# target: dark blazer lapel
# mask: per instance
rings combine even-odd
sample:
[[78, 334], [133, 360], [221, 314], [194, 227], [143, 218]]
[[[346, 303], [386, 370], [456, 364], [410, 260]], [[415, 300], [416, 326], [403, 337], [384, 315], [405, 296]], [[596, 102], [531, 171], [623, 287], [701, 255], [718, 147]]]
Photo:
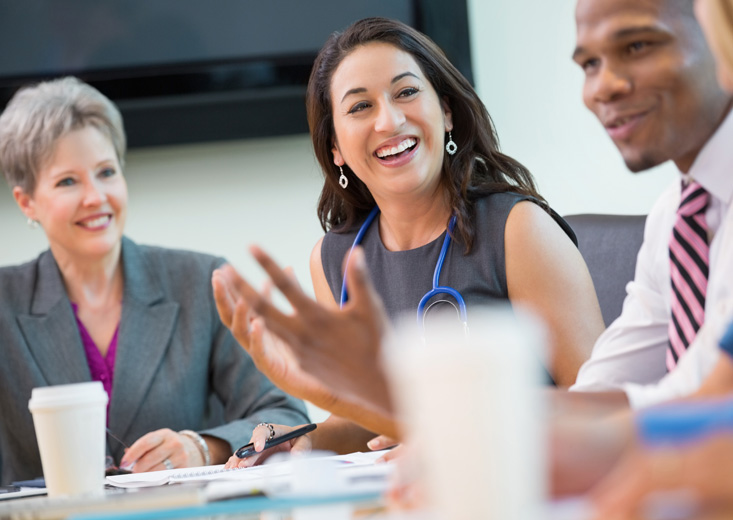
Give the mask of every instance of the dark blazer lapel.
[[51, 253], [47, 251], [39, 258], [36, 284], [33, 295], [30, 314], [17, 316], [18, 323], [24, 334], [28, 347], [48, 385], [65, 384], [76, 382], [90, 381], [91, 377], [73, 310], [68, 299], [58, 267]]
[[[140, 406], [145, 399], [149, 388], [162, 361], [171, 339], [179, 309], [178, 303], [164, 301], [164, 291], [152, 265], [146, 259], [141, 249], [128, 239], [123, 238], [122, 255], [125, 284], [118, 344], [115, 365], [114, 379], [109, 420], [109, 428], [123, 438], [130, 426]], [[129, 444], [137, 439], [125, 439]]]

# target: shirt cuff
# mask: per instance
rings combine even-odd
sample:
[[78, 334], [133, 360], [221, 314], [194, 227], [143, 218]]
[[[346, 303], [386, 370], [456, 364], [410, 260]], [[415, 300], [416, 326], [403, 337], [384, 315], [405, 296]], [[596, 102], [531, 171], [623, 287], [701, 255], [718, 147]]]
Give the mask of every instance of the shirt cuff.
[[621, 387], [626, 394], [631, 408], [635, 410], [641, 409], [656, 405], [677, 397], [677, 395], [671, 395], [669, 390], [662, 385], [658, 384], [646, 385], [641, 385], [633, 383], [627, 383]]

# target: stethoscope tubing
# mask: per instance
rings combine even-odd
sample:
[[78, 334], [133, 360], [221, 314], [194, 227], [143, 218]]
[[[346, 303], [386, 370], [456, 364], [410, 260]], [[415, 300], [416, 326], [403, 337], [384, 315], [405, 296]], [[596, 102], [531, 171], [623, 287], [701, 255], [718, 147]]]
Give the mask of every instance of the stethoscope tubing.
[[[348, 255], [344, 271], [349, 264], [351, 256], [355, 248], [361, 243], [366, 232], [380, 211], [377, 205], [371, 211], [357, 233]], [[344, 272], [340, 300], [340, 307], [341, 309], [348, 300], [346, 277], [345, 271]]]
[[[467, 308], [464, 300], [461, 294], [454, 288], [440, 285], [440, 277], [447, 253], [449, 247], [451, 243], [451, 236], [456, 223], [456, 216], [452, 215], [448, 227], [435, 268], [432, 283], [432, 289], [421, 298], [417, 308], [417, 317], [418, 325], [424, 325], [423, 323], [426, 304], [431, 298], [439, 294], [447, 294], [454, 298], [458, 304], [459, 317], [467, 331]], [[347, 267], [355, 247], [360, 245], [366, 232], [380, 211], [377, 205], [371, 211], [357, 233], [348, 255], [346, 263]], [[344, 273], [340, 301], [340, 308], [348, 301], [348, 296], [346, 280], [346, 276]]]

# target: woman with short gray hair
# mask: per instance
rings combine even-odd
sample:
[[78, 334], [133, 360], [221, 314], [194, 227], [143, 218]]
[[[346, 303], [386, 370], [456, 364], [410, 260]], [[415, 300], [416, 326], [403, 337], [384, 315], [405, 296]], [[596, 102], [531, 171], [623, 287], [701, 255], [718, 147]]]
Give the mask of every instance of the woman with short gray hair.
[[[135, 472], [222, 463], [240, 445], [245, 444], [253, 427], [265, 421], [299, 424], [307, 421], [303, 404], [275, 388], [256, 368], [219, 319], [211, 291], [211, 275], [224, 260], [203, 254], [138, 245], [123, 235], [127, 211], [127, 186], [122, 171], [126, 143], [122, 119], [115, 105], [97, 90], [73, 78], [65, 78], [22, 89], [12, 99], [0, 118], [0, 170], [9, 182], [15, 201], [33, 227], [40, 227], [48, 238], [49, 249], [27, 264], [0, 268], [0, 338], [4, 360], [0, 367], [0, 407], [4, 412], [0, 427], [0, 484], [37, 477], [42, 471], [28, 403], [33, 387], [99, 380], [110, 397], [107, 412], [108, 452], [116, 464]], [[211, 403], [223, 405], [212, 414]]]
[[37, 173], [58, 138], [72, 130], [91, 126], [103, 134], [112, 144], [120, 165], [124, 166], [124, 158], [126, 151], [126, 139], [121, 116], [114, 104], [97, 90], [73, 77], [65, 78], [39, 84], [32, 88], [20, 89], [2, 115], [0, 127], [0, 162], [3, 166], [3, 173], [11, 186], [20, 186], [27, 194], [34, 191]]

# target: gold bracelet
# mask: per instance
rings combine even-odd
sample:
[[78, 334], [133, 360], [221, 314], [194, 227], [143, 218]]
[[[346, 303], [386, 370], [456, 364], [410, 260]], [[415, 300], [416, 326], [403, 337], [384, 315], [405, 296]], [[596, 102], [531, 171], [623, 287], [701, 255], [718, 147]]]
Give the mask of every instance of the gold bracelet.
[[179, 434], [189, 438], [193, 440], [196, 444], [199, 449], [202, 456], [204, 460], [204, 466], [210, 465], [211, 459], [208, 445], [201, 435], [194, 431], [190, 430], [183, 430], [178, 432]]

